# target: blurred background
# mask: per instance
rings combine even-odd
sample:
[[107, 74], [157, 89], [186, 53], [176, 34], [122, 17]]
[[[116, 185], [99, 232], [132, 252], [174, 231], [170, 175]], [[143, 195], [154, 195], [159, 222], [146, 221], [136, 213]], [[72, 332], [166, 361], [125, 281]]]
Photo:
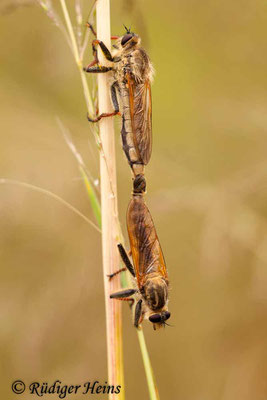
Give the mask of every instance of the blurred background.
[[[154, 219], [169, 271], [171, 286], [169, 308], [172, 314], [171, 327], [155, 332], [148, 323], [143, 325], [161, 399], [202, 400], [265, 400], [267, 396], [267, 236], [266, 225], [267, 165], [266, 156], [267, 112], [267, 20], [267, 3], [263, 0], [245, 0], [217, 2], [209, 0], [146, 0], [112, 0], [111, 4], [112, 34], [123, 34], [122, 22], [140, 34], [155, 66], [156, 75], [153, 87], [153, 155], [147, 170], [148, 191], [147, 202]], [[1, 372], [1, 398], [15, 399], [9, 385], [17, 378], [29, 383], [34, 380], [53, 382], [57, 379], [70, 384], [96, 380], [104, 383], [107, 379], [104, 305], [100, 234], [74, 213], [52, 198], [19, 185], [1, 184], [0, 210], [1, 216], [0, 344]], [[79, 75], [70, 50], [62, 33], [35, 1], [1, 1], [0, 9], [1, 133], [0, 177], [33, 184], [59, 195], [94, 221], [94, 216], [74, 157], [67, 146], [56, 120], [58, 116], [71, 133], [73, 141], [94, 178], [99, 179], [98, 153], [86, 119], [86, 109]], [[138, 342], [126, 305], [123, 310], [126, 399], [148, 399], [148, 394]], [[116, 143], [119, 209], [123, 231], [126, 235], [125, 216], [131, 190], [130, 172], [121, 148], [119, 117], [116, 121]], [[85, 22], [92, 2], [82, 1]], [[89, 45], [85, 55], [85, 65], [93, 58]], [[74, 1], [69, 1], [68, 5], [75, 25]], [[60, 13], [59, 2], [53, 2]], [[30, 396], [20, 395], [22, 400]]]

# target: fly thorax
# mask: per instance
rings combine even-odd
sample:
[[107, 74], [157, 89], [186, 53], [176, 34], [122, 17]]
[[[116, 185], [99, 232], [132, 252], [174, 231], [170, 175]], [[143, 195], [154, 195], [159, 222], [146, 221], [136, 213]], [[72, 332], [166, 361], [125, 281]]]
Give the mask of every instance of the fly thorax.
[[141, 292], [143, 296], [145, 301], [150, 309], [154, 311], [160, 311], [164, 307], [167, 302], [168, 298], [168, 289], [167, 284], [164, 278], [160, 277], [155, 273], [148, 275], [144, 284]]

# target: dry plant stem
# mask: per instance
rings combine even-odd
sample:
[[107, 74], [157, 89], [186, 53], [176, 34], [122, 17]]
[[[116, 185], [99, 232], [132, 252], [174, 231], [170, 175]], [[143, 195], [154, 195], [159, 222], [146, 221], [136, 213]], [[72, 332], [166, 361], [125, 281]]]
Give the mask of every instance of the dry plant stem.
[[[108, 378], [109, 384], [116, 385], [121, 385], [121, 390], [120, 394], [109, 394], [109, 400], [124, 399], [123, 359], [122, 358], [122, 333], [121, 306], [120, 302], [110, 300], [110, 294], [119, 289], [119, 280], [108, 281], [107, 274], [111, 274], [118, 268], [119, 262], [119, 254], [117, 250], [116, 238], [118, 234], [117, 229], [118, 220], [117, 201], [115, 151], [113, 118], [103, 118], [99, 123], [100, 137], [102, 145], [103, 151], [100, 155], [101, 202], [102, 228], [102, 243], [103, 265], [105, 293], [107, 341], [108, 369]], [[110, 48], [110, 7], [109, 0], [98, 0], [96, 6], [97, 30], [97, 38], [101, 40]], [[99, 113], [108, 112], [112, 112], [112, 108], [110, 100], [108, 74], [98, 74], [98, 91]], [[100, 58], [100, 63], [105, 64], [104, 60]], [[98, 56], [101, 57], [101, 51]]]

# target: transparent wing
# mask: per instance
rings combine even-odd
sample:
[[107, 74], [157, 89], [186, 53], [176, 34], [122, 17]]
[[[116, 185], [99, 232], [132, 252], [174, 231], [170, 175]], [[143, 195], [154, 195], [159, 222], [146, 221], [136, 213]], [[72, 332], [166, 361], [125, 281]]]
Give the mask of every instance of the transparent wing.
[[133, 133], [133, 138], [136, 149], [140, 157], [140, 161], [145, 165], [149, 162], [151, 156], [152, 146], [152, 111], [151, 92], [151, 88], [149, 80], [148, 80], [143, 83], [138, 83], [133, 79], [129, 75], [128, 77], [129, 96], [130, 102], [130, 111]]
[[133, 261], [137, 278], [138, 286], [142, 286], [144, 276], [149, 273], [156, 272], [167, 278], [167, 272], [163, 254], [161, 248], [154, 224], [150, 213], [146, 205], [142, 196], [136, 196], [130, 201], [127, 212], [127, 225]]

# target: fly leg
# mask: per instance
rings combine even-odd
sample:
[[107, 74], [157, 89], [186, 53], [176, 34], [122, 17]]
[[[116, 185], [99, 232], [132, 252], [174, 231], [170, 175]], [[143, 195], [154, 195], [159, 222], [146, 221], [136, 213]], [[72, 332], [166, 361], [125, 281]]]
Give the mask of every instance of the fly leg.
[[115, 276], [121, 273], [122, 272], [128, 270], [126, 269], [128, 268], [124, 267], [120, 269], [111, 274], [108, 274], [107, 277], [109, 277], [109, 281], [110, 280]]
[[[86, 25], [91, 31], [95, 37], [97, 36], [96, 32], [92, 24], [88, 22], [87, 21]], [[119, 37], [120, 36], [111, 36], [111, 40], [117, 40]]]
[[83, 68], [84, 71], [90, 73], [105, 73], [111, 71], [113, 69], [112, 67], [100, 66], [101, 65], [93, 66], [98, 63], [98, 60], [93, 60], [88, 66]]
[[[113, 62], [113, 58], [110, 52], [106, 46], [103, 42], [97, 39], [94, 39], [92, 42], [92, 47], [94, 59], [88, 66], [89, 67], [94, 65], [95, 64], [99, 64], [99, 62], [97, 52], [97, 46], [99, 45], [105, 57], [108, 61]], [[91, 30], [94, 35], [95, 37], [96, 35], [96, 33], [92, 25], [88, 23], [85, 25], [88, 26]]]
[[124, 289], [124, 290], [117, 292], [114, 293], [110, 295], [110, 296], [111, 299], [115, 299], [123, 301], [126, 301], [130, 303], [130, 305], [131, 309], [134, 303], [134, 299], [129, 297], [131, 296], [137, 292], [137, 290], [135, 289]]
[[122, 259], [125, 265], [125, 266], [129, 271], [133, 277], [137, 277], [136, 276], [133, 265], [132, 264], [122, 244], [118, 244], [118, 249], [120, 253]]
[[141, 324], [141, 320], [140, 320], [142, 312], [142, 299], [140, 299], [137, 303], [135, 308], [134, 325], [137, 329], [139, 325], [140, 322]]
[[[86, 68], [82, 68], [87, 72], [93, 72], [97, 73], [102, 72], [107, 72], [111, 69], [106, 69], [110, 67], [104, 67], [99, 65], [99, 63], [97, 51], [97, 46], [99, 45], [105, 57], [108, 61], [113, 62], [114, 60], [110, 52], [106, 46], [103, 42], [95, 38], [92, 42], [92, 47], [94, 59]], [[96, 33], [93, 27], [89, 22], [85, 25], [90, 28], [94, 36], [96, 36]], [[98, 64], [97, 67], [91, 68], [96, 64]]]
[[106, 276], [108, 276], [110, 280], [115, 276], [124, 271], [128, 270], [134, 278], [136, 276], [135, 273], [134, 268], [122, 244], [119, 243], [118, 245], [118, 249], [120, 253], [120, 255], [125, 265], [125, 267], [120, 269], [109, 275]]
[[[114, 68], [99, 65], [99, 62], [97, 52], [97, 46], [99, 45], [105, 57], [108, 61], [113, 62], [114, 60], [110, 52], [106, 46], [102, 41], [96, 39], [92, 41], [92, 46], [94, 59], [88, 66], [83, 68], [84, 71], [90, 73], [105, 73], [112, 70]], [[88, 121], [95, 123], [100, 121], [104, 117], [110, 117], [119, 114], [119, 105], [116, 92], [116, 88], [118, 88], [117, 82], [114, 82], [111, 87], [111, 97], [114, 108], [114, 112], [110, 113], [103, 113], [93, 119], [87, 114]], [[91, 29], [92, 33], [96, 36], [96, 32], [91, 24], [87, 23], [87, 26]]]
[[[111, 113], [103, 113], [98, 116], [94, 119], [91, 119], [89, 115], [87, 115], [87, 118], [89, 122], [91, 122], [95, 123], [99, 121], [104, 117], [109, 117], [117, 115], [120, 115], [118, 99], [117, 98], [116, 88], [118, 88], [118, 86], [117, 82], [114, 82], [111, 86], [111, 97], [114, 108], [114, 111]], [[98, 68], [96, 67], [90, 67], [93, 68]], [[103, 68], [105, 67], [100, 67]]]
[[97, 39], [95, 39], [94, 41], [93, 39], [92, 46], [93, 50], [93, 54], [97, 60], [97, 53], [96, 46], [99, 45], [105, 57], [108, 61], [113, 62], [113, 58], [110, 52], [106, 46], [103, 42]]
[[[94, 58], [92, 62], [86, 67], [82, 68], [85, 72], [102, 73], [108, 72], [108, 71], [112, 70], [112, 67], [107, 67], [99, 65], [99, 63], [96, 46], [99, 45], [104, 55], [107, 60], [113, 62], [113, 58], [110, 52], [103, 42], [96, 39], [92, 41], [92, 44], [93, 54]], [[98, 66], [94, 67], [93, 67], [96, 63], [97, 65]]]
[[110, 295], [110, 298], [119, 299], [123, 298], [127, 298], [127, 297], [131, 296], [137, 292], [137, 289], [124, 289], [124, 290], [117, 292], [114, 293]]
[[[135, 289], [125, 289], [125, 290], [111, 294], [110, 297], [111, 298], [117, 299], [120, 300], [131, 301], [132, 304], [129, 306], [133, 307], [132, 306], [134, 302], [134, 299], [132, 299], [128, 296], [131, 296], [137, 292], [139, 290]], [[137, 329], [142, 320], [142, 299], [140, 299], [137, 303], [135, 309], [134, 321], [134, 325]]]
[[119, 91], [119, 86], [117, 81], [115, 81], [111, 86], [110, 91], [111, 89], [111, 97], [112, 103], [114, 107], [114, 111], [118, 113], [119, 113], [119, 104], [117, 96], [117, 91]]
[[129, 305], [131, 309], [134, 303], [134, 299], [132, 298], [127, 298], [129, 297], [125, 298], [116, 298], [116, 299], [121, 301], [125, 301], [129, 302]]
[[134, 303], [134, 299], [132, 298], [123, 298], [119, 300], [124, 301], [130, 302], [129, 303], [130, 309], [132, 309]]
[[91, 31], [96, 38], [96, 32], [92, 24], [88, 22], [86, 23], [86, 27], [88, 27]]

